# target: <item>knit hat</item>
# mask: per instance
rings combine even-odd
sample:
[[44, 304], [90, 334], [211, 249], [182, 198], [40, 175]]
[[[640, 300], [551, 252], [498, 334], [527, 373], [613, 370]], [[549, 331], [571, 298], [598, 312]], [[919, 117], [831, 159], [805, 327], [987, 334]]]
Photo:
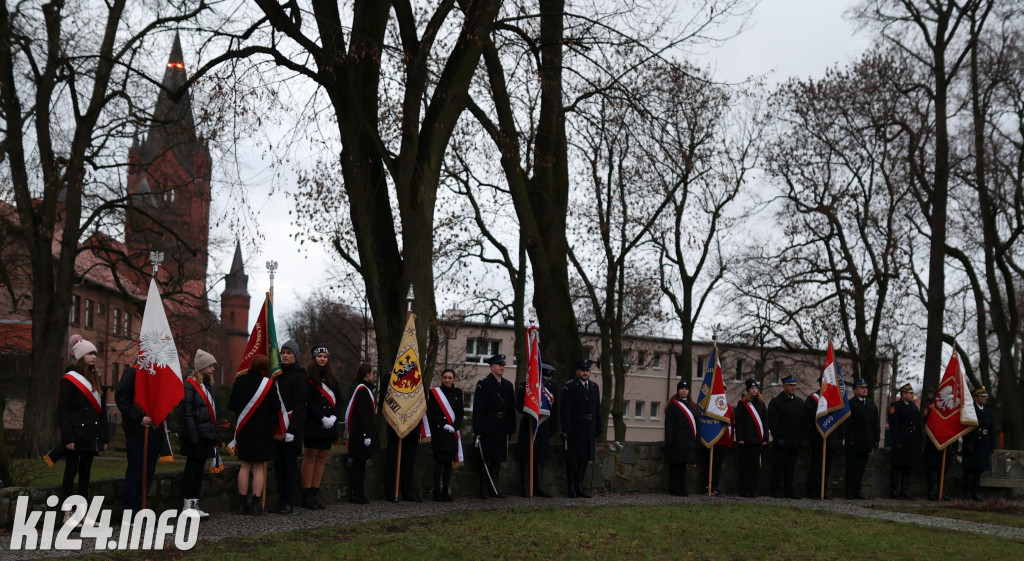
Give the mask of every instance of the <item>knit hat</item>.
[[193, 369], [197, 372], [201, 371], [208, 367], [217, 363], [215, 357], [211, 354], [201, 349], [197, 349], [195, 358], [193, 362]]
[[87, 340], [83, 339], [75, 344], [72, 349], [73, 354], [76, 360], [79, 360], [91, 352], [94, 353], [98, 351], [95, 345]]
[[285, 349], [289, 349], [297, 358], [299, 355], [299, 347], [295, 341], [289, 340], [281, 346], [282, 350]]

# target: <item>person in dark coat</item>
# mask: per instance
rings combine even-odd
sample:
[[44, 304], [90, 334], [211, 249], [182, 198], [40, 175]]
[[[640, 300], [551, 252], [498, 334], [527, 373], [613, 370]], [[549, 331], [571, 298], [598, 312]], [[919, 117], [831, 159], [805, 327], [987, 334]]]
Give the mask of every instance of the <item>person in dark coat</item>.
[[697, 461], [698, 428], [698, 419], [699, 413], [689, 397], [690, 389], [688, 381], [680, 380], [677, 384], [677, 390], [668, 401], [665, 419], [665, 454], [669, 467], [668, 473], [670, 494], [674, 496], [687, 496], [686, 483], [686, 466]]
[[[555, 368], [547, 364], [541, 364], [542, 388], [547, 395], [549, 416], [538, 426], [533, 445], [533, 464], [534, 494], [546, 498], [552, 497], [544, 487], [543, 478], [544, 463], [550, 458], [550, 435], [559, 432], [559, 420], [556, 395], [557, 391], [552, 378]], [[516, 393], [516, 410], [520, 412], [519, 430], [517, 437], [517, 457], [520, 467], [520, 477], [523, 497], [529, 497], [529, 440], [531, 436], [534, 418], [524, 412], [526, 380], [519, 384]]]
[[[710, 480], [711, 489], [709, 494], [713, 496], [725, 496], [720, 487], [722, 468], [726, 460], [732, 453], [734, 446], [734, 430], [735, 410], [731, 404], [727, 404], [727, 411], [725, 416], [729, 419], [728, 425], [714, 446], [714, 454], [712, 458], [709, 448], [698, 440], [698, 452], [702, 468], [702, 482], [709, 481], [708, 469], [711, 469]], [[703, 486], [706, 493], [707, 487]]]
[[[127, 463], [125, 472], [123, 501], [125, 510], [131, 511], [133, 515], [141, 509], [143, 493], [148, 493], [152, 485], [163, 442], [166, 440], [165, 423], [154, 424], [151, 417], [135, 404], [135, 380], [137, 371], [134, 365], [126, 368], [123, 372], [115, 390], [115, 401], [121, 415], [125, 438]], [[142, 489], [143, 469], [146, 473], [146, 490]], [[149, 432], [147, 448], [145, 432]], [[143, 462], [144, 454], [146, 461], [144, 467]]]
[[[810, 459], [806, 482], [807, 497], [833, 499], [828, 494], [827, 483], [834, 461], [835, 456], [842, 446], [842, 430], [833, 430], [824, 440], [819, 430], [816, 420], [818, 403], [820, 396], [820, 389], [807, 397], [805, 401], [805, 420], [803, 424], [805, 432], [805, 437], [809, 445], [810, 453]], [[822, 455], [823, 444], [825, 448], [825, 462], [824, 467], [825, 493], [822, 497]], [[822, 380], [819, 376], [818, 385]]]
[[795, 396], [797, 384], [795, 378], [788, 376], [782, 380], [784, 391], [771, 400], [767, 408], [768, 414], [768, 424], [772, 440], [773, 461], [772, 472], [772, 495], [777, 498], [799, 499], [795, 492], [794, 483], [797, 456], [803, 441], [804, 403]]
[[[387, 440], [387, 445], [385, 453], [385, 471], [384, 484], [385, 496], [389, 501], [397, 502], [401, 500], [418, 503], [422, 501], [416, 490], [415, 473], [416, 459], [418, 447], [421, 436], [421, 420], [404, 437], [400, 438], [390, 424], [386, 424], [385, 429]], [[398, 449], [401, 445], [401, 472], [397, 474], [399, 478], [399, 487], [397, 495], [394, 488], [399, 457]]]
[[[262, 501], [266, 483], [266, 463], [275, 457], [274, 435], [282, 405], [270, 378], [269, 361], [265, 355], [257, 355], [252, 361], [247, 373], [235, 379], [229, 398], [229, 409], [240, 416], [236, 421], [235, 446], [233, 451], [241, 463], [238, 479], [238, 489], [240, 496], [239, 514], [262, 515], [264, 511]], [[249, 410], [246, 417], [240, 418], [247, 405], [259, 401], [259, 406]], [[252, 500], [249, 499], [249, 483], [250, 473], [252, 477]], [[265, 395], [261, 402], [257, 395]], [[261, 386], [265, 379], [267, 384]]]
[[341, 407], [341, 394], [337, 379], [333, 373], [329, 361], [329, 353], [327, 347], [319, 346], [312, 349], [312, 361], [306, 368], [308, 386], [307, 393], [304, 445], [305, 449], [300, 469], [300, 475], [303, 492], [302, 506], [307, 509], [315, 510], [324, 508], [319, 499], [319, 489], [328, 456], [332, 446], [339, 439], [338, 420], [343, 414]]
[[502, 463], [507, 460], [508, 448], [508, 437], [515, 432], [514, 402], [515, 397], [512, 383], [503, 378], [506, 362], [504, 354], [498, 354], [487, 359], [492, 373], [477, 383], [473, 401], [473, 431], [475, 435], [474, 445], [481, 457], [481, 497], [486, 499], [491, 497], [506, 498], [497, 488], [499, 471]]
[[297, 460], [303, 441], [306, 416], [305, 410], [309, 386], [305, 370], [298, 362], [299, 346], [293, 341], [287, 341], [280, 349], [282, 372], [275, 380], [289, 420], [287, 430], [282, 439], [277, 441], [274, 463], [278, 498], [278, 504], [270, 511], [277, 514], [288, 515], [292, 513], [295, 495], [299, 481]]
[[994, 447], [994, 421], [992, 408], [987, 407], [988, 392], [984, 387], [980, 387], [973, 392], [975, 409], [979, 427], [963, 436], [963, 446], [962, 467], [964, 474], [965, 497], [977, 501], [982, 500], [980, 486], [981, 473], [991, 470], [991, 457]]
[[[921, 454], [921, 464], [926, 470], [926, 486], [928, 501], [940, 501], [939, 491], [942, 486], [942, 493], [941, 500], [946, 501], [951, 499], [947, 487], [939, 484], [943, 473], [943, 460], [945, 460], [945, 473], [949, 474], [959, 449], [959, 442], [955, 441], [946, 447], [946, 453], [938, 449], [931, 437], [922, 438], [923, 446]], [[931, 404], [922, 411], [922, 429], [926, 426], [927, 419], [933, 410], [935, 404]], [[934, 392], [929, 390], [930, 401], [934, 402]]]
[[572, 498], [579, 497], [590, 498], [590, 494], [586, 493], [583, 486], [587, 465], [591, 461], [595, 459], [596, 439], [603, 431], [599, 388], [596, 383], [589, 380], [592, 364], [590, 359], [580, 359], [576, 365], [576, 376], [565, 385], [561, 393], [560, 411], [562, 428], [566, 438], [566, 461], [568, 496]]
[[184, 381], [184, 396], [178, 407], [179, 435], [181, 443], [181, 454], [187, 458], [182, 477], [183, 512], [187, 510], [194, 510], [202, 518], [209, 517], [208, 513], [201, 510], [198, 504], [206, 461], [215, 456], [218, 436], [216, 406], [210, 385], [217, 363], [211, 354], [199, 348], [193, 361], [193, 371], [188, 374]]
[[464, 461], [459, 455], [461, 448], [461, 430], [464, 417], [464, 400], [462, 390], [454, 386], [455, 372], [447, 367], [441, 374], [441, 385], [437, 388], [430, 390], [427, 395], [427, 416], [431, 432], [431, 446], [434, 461], [433, 478], [433, 501], [451, 502], [450, 483], [454, 461]]
[[348, 458], [350, 489], [350, 501], [356, 504], [368, 504], [365, 494], [365, 474], [367, 465], [373, 453], [377, 449], [374, 425], [376, 406], [373, 393], [375, 385], [374, 380], [375, 374], [372, 365], [364, 363], [357, 368], [355, 379], [356, 385], [345, 412], [346, 432], [346, 444], [348, 451]]
[[762, 447], [768, 445], [769, 431], [765, 424], [767, 410], [761, 399], [758, 382], [752, 378], [745, 381], [746, 391], [734, 409], [735, 421], [735, 442], [738, 459], [738, 481], [739, 497], [757, 497], [759, 485], [759, 475]]
[[850, 401], [851, 415], [842, 426], [846, 446], [845, 497], [849, 500], [863, 500], [867, 498], [862, 494], [862, 480], [870, 454], [878, 447], [881, 433], [878, 408], [868, 396], [869, 391], [866, 381], [858, 380], [854, 385], [854, 396]]
[[[90, 342], [83, 339], [74, 346], [73, 351], [76, 361], [73, 369], [65, 374], [58, 384], [57, 417], [64, 453], [65, 467], [62, 484], [62, 499], [72, 496], [74, 487], [74, 479], [78, 478], [77, 494], [88, 499], [92, 464], [96, 455], [107, 448], [110, 439], [106, 415], [106, 406], [102, 394], [100, 378], [95, 366], [97, 355], [96, 347]], [[69, 517], [70, 512], [66, 512], [65, 523]]]
[[891, 498], [910, 499], [911, 479], [912, 468], [917, 465], [921, 453], [923, 436], [919, 409], [914, 402], [915, 392], [910, 384], [906, 384], [899, 389], [900, 399], [891, 404], [888, 410], [888, 421], [892, 443], [890, 461], [892, 466], [891, 477]]

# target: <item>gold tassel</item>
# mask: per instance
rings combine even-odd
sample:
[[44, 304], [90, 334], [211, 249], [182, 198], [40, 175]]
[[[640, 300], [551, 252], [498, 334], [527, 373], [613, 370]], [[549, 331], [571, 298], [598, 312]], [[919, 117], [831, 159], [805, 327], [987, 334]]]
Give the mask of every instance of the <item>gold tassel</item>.
[[54, 468], [55, 462], [50, 458], [49, 454], [45, 454], [42, 458], [50, 468]]
[[173, 455], [170, 455], [166, 456], [160, 456], [158, 462], [161, 463], [172, 463], [176, 460], [175, 459]]

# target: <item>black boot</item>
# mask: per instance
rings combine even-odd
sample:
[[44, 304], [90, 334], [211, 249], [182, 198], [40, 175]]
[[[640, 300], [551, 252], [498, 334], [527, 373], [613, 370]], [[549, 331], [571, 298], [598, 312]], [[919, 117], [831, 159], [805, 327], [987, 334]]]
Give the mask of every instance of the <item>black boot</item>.
[[302, 488], [302, 495], [301, 506], [308, 510], [316, 510], [316, 506], [313, 501], [312, 494], [312, 490], [309, 488]]
[[938, 501], [938, 473], [934, 470], [929, 470], [927, 474], [926, 486], [927, 490], [927, 497], [929, 501]]
[[262, 505], [262, 497], [253, 495], [252, 499], [252, 503], [250, 511], [250, 514], [254, 516], [260, 516], [264, 514], [264, 509]]
[[576, 491], [578, 496], [584, 498], [591, 498], [591, 494], [584, 491], [583, 481], [585, 477], [587, 463], [578, 463], [576, 467], [577, 475], [575, 480], [576, 486]]
[[534, 466], [534, 495], [546, 498], [552, 498], [551, 494], [547, 492], [544, 486], [543, 469], [543, 463], [536, 463]]
[[521, 497], [525, 498], [529, 498], [531, 496], [529, 490], [529, 474], [528, 465], [524, 462], [520, 462]]
[[566, 464], [567, 494], [568, 498], [577, 498], [577, 475], [574, 463], [567, 459]]
[[501, 462], [492, 462], [490, 467], [490, 471], [494, 484], [494, 497], [499, 498], [508, 498], [499, 490], [499, 477], [501, 465]]
[[313, 497], [313, 501], [317, 509], [318, 510], [326, 508], [320, 501], [319, 497], [320, 491], [320, 487], [311, 488]]
[[242, 515], [246, 515], [250, 514], [251, 508], [251, 504], [249, 496], [240, 494], [240, 500], [238, 509], [236, 514]]
[[895, 467], [891, 467], [890, 486], [891, 490], [890, 495], [891, 499], [900, 499], [900, 473], [899, 468]]

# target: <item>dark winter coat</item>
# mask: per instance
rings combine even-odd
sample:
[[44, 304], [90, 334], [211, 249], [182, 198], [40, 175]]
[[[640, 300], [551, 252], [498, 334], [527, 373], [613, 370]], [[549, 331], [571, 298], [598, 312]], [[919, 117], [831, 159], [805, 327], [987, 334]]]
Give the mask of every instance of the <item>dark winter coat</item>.
[[[305, 410], [305, 438], [322, 438], [335, 439], [339, 438], [339, 429], [344, 423], [344, 410], [346, 405], [342, 400], [339, 386], [335, 384], [328, 386], [334, 396], [335, 402], [333, 406], [327, 396], [321, 391], [322, 387], [307, 376], [307, 396]], [[332, 416], [336, 416], [336, 422], [330, 429], [323, 428], [323, 418]]]
[[[750, 413], [747, 408], [741, 400], [734, 408], [734, 417], [735, 429], [734, 442], [738, 445], [741, 441], [746, 445], [755, 444], [759, 442], [768, 443], [769, 429], [765, 425], [763, 436], [759, 434], [759, 430], [757, 422]], [[760, 418], [762, 423], [766, 423], [767, 409], [762, 401], [752, 405]]]
[[561, 401], [559, 406], [561, 417], [561, 424], [567, 439], [567, 452], [575, 462], [586, 462], [595, 459], [595, 440], [603, 431], [600, 392], [597, 384], [589, 380], [585, 382], [578, 377], [575, 377], [564, 386], [560, 396]]
[[990, 406], [981, 406], [974, 404], [979, 423], [977, 428], [963, 437], [963, 449], [962, 466], [965, 471], [985, 472], [991, 470], [991, 457], [994, 447], [994, 427], [993, 412]]
[[[534, 443], [534, 462], [543, 462], [549, 459], [551, 453], [550, 438], [552, 434], [559, 432], [560, 421], [558, 413], [558, 398], [556, 386], [553, 381], [547, 380], [542, 383], [552, 397], [550, 405], [550, 415], [544, 422], [539, 425]], [[516, 393], [516, 411], [520, 412], [519, 430], [517, 436], [517, 457], [521, 460], [528, 461], [529, 451], [529, 440], [531, 436], [533, 417], [523, 412], [523, 408], [525, 400], [525, 380], [519, 384]]]
[[[306, 414], [305, 410], [310, 386], [307, 381], [307, 375], [305, 369], [297, 363], [282, 367], [282, 373], [274, 380], [278, 385], [285, 408], [289, 415], [289, 423], [288, 432], [294, 436], [291, 446], [301, 447], [303, 442]], [[282, 439], [280, 443], [285, 444]]]
[[881, 432], [877, 406], [868, 398], [861, 399], [855, 396], [849, 400], [851, 412], [850, 416], [842, 426], [845, 433], [846, 447], [857, 452], [870, 452], [878, 447]]
[[693, 463], [697, 462], [697, 445], [699, 437], [699, 432], [695, 433], [695, 427], [699, 428], [698, 411], [690, 402], [682, 402], [693, 416], [693, 424], [676, 403], [680, 402], [673, 396], [668, 405], [665, 422], [665, 452], [667, 462], [671, 464]]
[[101, 390], [100, 413], [96, 412], [92, 402], [79, 388], [66, 378], [62, 378], [59, 383], [59, 392], [57, 408], [57, 415], [61, 436], [61, 445], [74, 443], [76, 453], [95, 452], [103, 451], [103, 446], [110, 441], [109, 430], [106, 415], [106, 407], [104, 395]]
[[[273, 460], [275, 456], [274, 436], [281, 404], [276, 391], [272, 388], [236, 436], [237, 456], [240, 460], [250, 462], [261, 462]], [[244, 375], [235, 379], [229, 399], [229, 410], [239, 414], [256, 392], [263, 378], [253, 375]]]
[[[181, 454], [187, 457], [204, 459], [213, 457], [219, 436], [216, 419], [212, 417], [201, 392], [197, 390], [187, 378], [184, 382], [184, 396], [178, 407], [179, 435], [181, 443]], [[209, 393], [208, 398], [212, 406], [217, 408], [208, 381], [203, 385]]]
[[[372, 389], [363, 389], [356, 385], [359, 390], [355, 393], [347, 428], [349, 437], [348, 442], [348, 452], [350, 457], [357, 460], [369, 460], [372, 454], [378, 447], [378, 439], [375, 434], [374, 425], [375, 409], [371, 393]], [[365, 438], [370, 438], [371, 442], [369, 446], [364, 445]]]
[[[144, 435], [144, 429], [141, 425], [142, 420], [146, 415], [135, 403], [135, 379], [137, 372], [133, 366], [129, 366], [124, 371], [115, 389], [115, 402], [121, 414], [123, 428], [127, 437], [142, 439]], [[149, 426], [150, 439], [164, 439], [163, 423]]]
[[891, 461], [892, 465], [913, 467], [919, 462], [923, 441], [923, 436], [920, 413], [918, 407], [912, 402], [908, 403], [900, 399], [889, 405], [888, 420], [892, 442]]
[[803, 442], [804, 434], [804, 428], [803, 423], [805, 416], [804, 402], [795, 396], [790, 396], [782, 393], [771, 400], [767, 408], [768, 416], [767, 421], [774, 445], [789, 450], [798, 450]]
[[444, 395], [453, 410], [454, 418], [451, 426], [457, 431], [453, 434], [448, 432], [442, 427], [450, 422], [431, 391], [427, 392], [427, 415], [429, 426], [431, 430], [431, 447], [435, 461], [455, 461], [457, 457], [458, 442], [461, 437], [461, 429], [464, 417], [464, 400], [462, 390], [456, 387], [447, 388], [441, 385], [440, 390]]
[[515, 397], [512, 383], [504, 379], [496, 379], [494, 375], [490, 374], [476, 384], [473, 402], [473, 432], [481, 441], [481, 450], [486, 462], [502, 462], [507, 461], [508, 436], [515, 432], [515, 415], [514, 411]]

